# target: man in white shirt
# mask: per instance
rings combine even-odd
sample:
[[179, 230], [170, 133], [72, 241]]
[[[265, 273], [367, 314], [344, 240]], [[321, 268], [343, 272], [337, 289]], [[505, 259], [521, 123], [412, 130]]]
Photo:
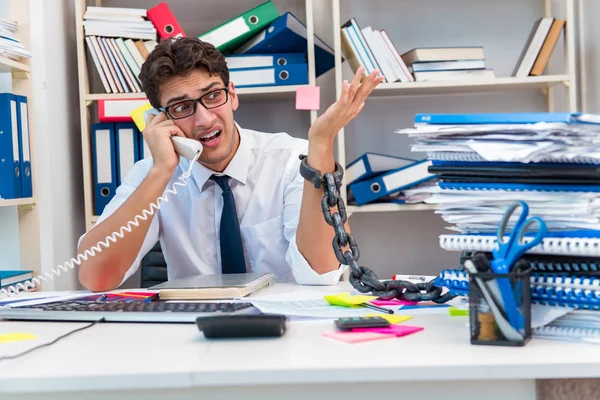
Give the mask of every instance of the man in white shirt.
[[[324, 174], [335, 170], [334, 141], [338, 131], [360, 112], [368, 95], [384, 79], [375, 72], [362, 80], [363, 71], [359, 69], [352, 82], [344, 82], [340, 99], [326, 110], [309, 129], [308, 141], [291, 137], [285, 133], [261, 133], [241, 127], [234, 121], [233, 113], [240, 103], [230, 79], [224, 56], [211, 45], [194, 38], [182, 38], [161, 43], [152, 51], [143, 65], [140, 76], [144, 90], [152, 106], [162, 112], [157, 116], [150, 116], [143, 135], [153, 156], [136, 163], [131, 169], [93, 228], [80, 239], [78, 252], [82, 253], [120, 230], [124, 236], [80, 265], [79, 278], [82, 284], [92, 291], [113, 290], [135, 272], [142, 258], [159, 239], [168, 267], [168, 279], [204, 274], [247, 272], [273, 272], [279, 280], [308, 284], [335, 284], [347, 267], [337, 260], [332, 245], [334, 230], [324, 219], [321, 206], [324, 188], [317, 189], [299, 174], [300, 154], [307, 154], [306, 164]], [[190, 161], [176, 154], [170, 136], [187, 137], [201, 142], [204, 150], [183, 187], [180, 177], [190, 168]], [[131, 224], [131, 233], [121, 229], [161, 197], [166, 197], [154, 215]], [[176, 194], [166, 192], [177, 181]]]

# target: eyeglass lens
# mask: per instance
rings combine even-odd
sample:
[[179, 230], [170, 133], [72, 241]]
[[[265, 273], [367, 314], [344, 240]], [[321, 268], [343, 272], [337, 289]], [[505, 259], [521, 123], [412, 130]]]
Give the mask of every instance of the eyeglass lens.
[[200, 101], [204, 107], [208, 109], [215, 108], [224, 104], [227, 100], [227, 92], [223, 89], [219, 89], [203, 95], [199, 100], [189, 100], [178, 103], [168, 107], [168, 111], [172, 118], [184, 118], [193, 114], [195, 110], [196, 101]]

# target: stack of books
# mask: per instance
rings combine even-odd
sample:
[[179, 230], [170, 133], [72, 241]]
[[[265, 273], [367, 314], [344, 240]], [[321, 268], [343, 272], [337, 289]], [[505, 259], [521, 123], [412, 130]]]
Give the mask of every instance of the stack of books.
[[157, 31], [152, 22], [147, 20], [147, 9], [101, 7], [90, 7], [86, 9], [83, 25], [87, 47], [106, 93], [142, 93], [139, 77], [141, 66], [156, 44]]
[[429, 160], [418, 160], [382, 154], [367, 152], [347, 165], [345, 173], [348, 184], [348, 204], [361, 205], [376, 203], [384, 203], [407, 204], [421, 203], [428, 197], [429, 187], [434, 183], [436, 175], [428, 172]]
[[404, 61], [412, 73], [416, 81], [438, 81], [457, 80], [480, 79], [491, 79], [495, 78], [495, 72], [491, 69], [486, 69], [484, 49], [480, 46], [473, 46], [469, 47], [447, 47], [415, 48], [408, 51], [401, 56]]
[[31, 59], [31, 52], [15, 37], [15, 33], [18, 29], [18, 22], [4, 19], [0, 19], [0, 57], [7, 58], [16, 61], [20, 61], [22, 58]]
[[538, 76], [542, 74], [546, 67], [562, 31], [566, 21], [548, 17], [538, 19], [535, 23], [520, 55], [514, 70], [512, 76], [520, 78], [531, 76]]

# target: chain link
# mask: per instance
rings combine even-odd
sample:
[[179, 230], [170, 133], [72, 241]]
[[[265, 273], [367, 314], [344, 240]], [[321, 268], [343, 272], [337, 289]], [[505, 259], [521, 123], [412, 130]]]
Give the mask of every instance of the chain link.
[[[379, 280], [375, 273], [368, 268], [357, 264], [360, 255], [358, 246], [353, 236], [345, 230], [344, 226], [348, 218], [345, 204], [339, 193], [342, 182], [343, 171], [340, 165], [336, 162], [336, 171], [332, 173], [326, 173], [322, 178], [320, 172], [307, 165], [306, 155], [301, 155], [300, 173], [306, 179], [312, 182], [315, 188], [323, 187], [324, 195], [321, 202], [322, 212], [327, 223], [334, 228], [335, 235], [332, 242], [334, 252], [338, 261], [342, 264], [349, 265], [351, 272], [349, 278], [351, 285], [361, 293], [370, 293], [383, 299], [398, 299], [408, 301], [432, 301], [436, 303], [445, 303], [456, 296], [448, 293], [442, 295], [442, 288], [434, 286], [434, 281], [418, 283], [400, 280]], [[331, 208], [337, 205], [337, 211], [331, 213]], [[349, 248], [344, 251], [345, 246]]]

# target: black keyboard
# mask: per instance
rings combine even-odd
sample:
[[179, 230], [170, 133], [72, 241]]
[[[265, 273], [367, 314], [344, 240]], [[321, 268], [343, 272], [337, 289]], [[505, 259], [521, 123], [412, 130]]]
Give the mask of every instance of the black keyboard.
[[165, 302], [161, 301], [145, 302], [115, 301], [102, 302], [67, 300], [35, 305], [23, 306], [15, 306], [14, 308], [0, 309], [0, 318], [8, 319], [27, 320], [93, 321], [102, 318], [106, 321], [123, 322], [183, 322], [194, 323], [198, 317], [208, 315], [240, 314], [256, 313], [256, 309], [249, 302]]
[[60, 301], [58, 302], [19, 307], [21, 309], [33, 309], [47, 311], [91, 311], [95, 312], [99, 311], [116, 312], [183, 312], [204, 313], [208, 312], [213, 313], [218, 312], [229, 313], [253, 306], [249, 303], [202, 302], [204, 303], [182, 302], [126, 302], [116, 301], [106, 302], [72, 301]]

